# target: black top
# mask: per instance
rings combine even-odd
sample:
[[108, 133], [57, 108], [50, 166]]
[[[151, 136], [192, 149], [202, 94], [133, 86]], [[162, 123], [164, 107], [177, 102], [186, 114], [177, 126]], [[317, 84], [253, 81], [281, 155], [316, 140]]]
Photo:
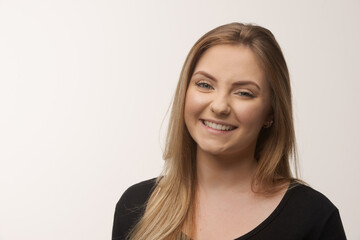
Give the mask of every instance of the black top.
[[[346, 240], [346, 238], [338, 210], [324, 195], [309, 187], [301, 184], [296, 185], [287, 191], [277, 207], [261, 224], [246, 234], [236, 239], [237, 240], [299, 240]], [[151, 179], [134, 185], [127, 189], [122, 196], [116, 206], [112, 237], [113, 240], [123, 240], [129, 231], [143, 215], [146, 202], [150, 196], [155, 186], [155, 179]]]

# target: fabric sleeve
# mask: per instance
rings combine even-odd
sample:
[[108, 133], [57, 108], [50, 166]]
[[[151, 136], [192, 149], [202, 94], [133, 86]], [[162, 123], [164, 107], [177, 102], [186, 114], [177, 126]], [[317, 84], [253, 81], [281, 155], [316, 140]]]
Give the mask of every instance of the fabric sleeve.
[[116, 205], [114, 216], [113, 226], [112, 233], [112, 240], [125, 240], [127, 235], [140, 219], [144, 213], [146, 206], [147, 201], [151, 194], [155, 186], [155, 179], [151, 179], [134, 185], [130, 187], [125, 191]]
[[338, 209], [335, 209], [335, 210], [329, 217], [325, 223], [323, 228], [321, 232], [319, 240], [347, 240], [344, 230], [340, 216]]
[[122, 196], [116, 205], [114, 216], [113, 228], [112, 233], [112, 239], [115, 240], [124, 240], [138, 217], [139, 213], [139, 209], [136, 209], [131, 206], [131, 196], [128, 196], [128, 189]]

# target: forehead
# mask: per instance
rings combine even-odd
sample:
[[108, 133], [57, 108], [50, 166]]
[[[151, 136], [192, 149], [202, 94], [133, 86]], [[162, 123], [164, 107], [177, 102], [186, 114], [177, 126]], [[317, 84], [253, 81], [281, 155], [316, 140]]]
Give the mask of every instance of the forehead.
[[194, 72], [203, 71], [208, 72], [221, 81], [231, 81], [248, 80], [255, 81], [257, 84], [262, 85], [266, 84], [265, 78], [265, 74], [258, 61], [256, 56], [250, 48], [243, 45], [217, 45], [206, 50], [197, 63]]

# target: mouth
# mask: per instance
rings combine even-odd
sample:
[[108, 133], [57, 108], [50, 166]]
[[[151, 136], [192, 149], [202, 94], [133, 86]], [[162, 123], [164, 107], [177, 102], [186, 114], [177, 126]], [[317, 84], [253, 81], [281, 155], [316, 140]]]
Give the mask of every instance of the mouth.
[[220, 131], [231, 131], [237, 128], [237, 127], [230, 125], [225, 124], [221, 124], [206, 120], [201, 120], [202, 123], [206, 126], [212, 129]]

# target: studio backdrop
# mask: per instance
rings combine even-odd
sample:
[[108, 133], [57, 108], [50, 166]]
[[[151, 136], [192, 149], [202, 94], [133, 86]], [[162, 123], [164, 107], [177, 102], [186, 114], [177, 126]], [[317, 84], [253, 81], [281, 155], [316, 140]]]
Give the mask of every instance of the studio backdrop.
[[171, 102], [182, 65], [189, 50], [198, 38], [214, 27], [231, 22], [239, 22], [259, 24], [271, 30], [282, 48], [289, 67], [293, 90], [295, 127], [302, 178], [314, 188], [325, 194], [339, 209], [348, 239], [360, 239], [358, 223], [360, 218], [360, 163], [359, 158], [360, 110], [360, 0], [279, 1], [236, 0], [230, 1], [187, 1], [48, 0], [0, 0], [0, 240], [34, 239], [39, 240], [110, 239], [115, 205], [124, 190], [132, 184], [160, 175], [163, 163], [162, 152], [168, 117], [166, 113]]

